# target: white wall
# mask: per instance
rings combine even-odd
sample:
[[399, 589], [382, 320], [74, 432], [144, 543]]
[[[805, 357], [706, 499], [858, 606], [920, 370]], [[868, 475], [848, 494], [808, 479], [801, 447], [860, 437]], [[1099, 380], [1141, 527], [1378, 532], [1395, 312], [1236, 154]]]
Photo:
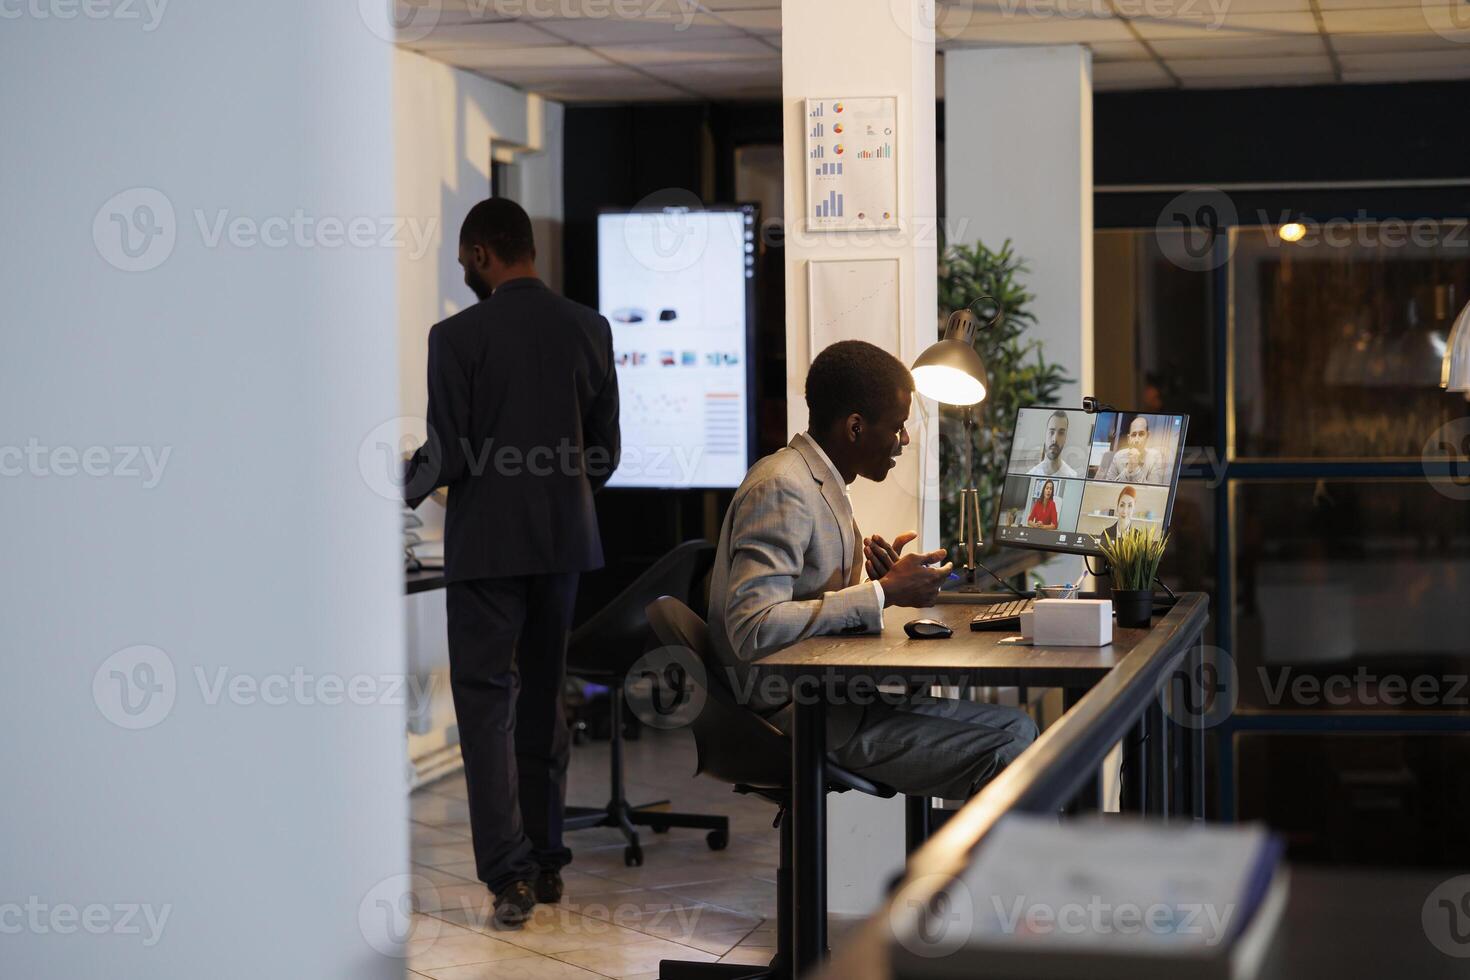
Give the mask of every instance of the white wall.
[[[786, 297], [788, 430], [791, 435], [807, 428], [804, 385], [810, 360], [826, 345], [852, 336], [839, 327], [810, 338], [806, 264], [810, 259], [895, 257], [900, 263], [900, 318], [890, 352], [908, 364], [936, 338], [937, 296], [935, 60], [931, 14], [923, 15], [916, 4], [835, 0], [784, 0], [782, 7]], [[895, 157], [898, 171], [900, 231], [878, 235], [805, 231], [806, 197], [805, 98], [887, 96], [898, 97]], [[880, 903], [888, 879], [903, 866], [903, 801], [881, 800], [853, 793], [829, 799], [829, 908], [838, 913], [867, 914]], [[852, 489], [855, 515], [863, 532], [893, 535], [907, 529], [919, 529], [923, 548], [938, 547], [937, 441], [916, 430], [913, 443], [882, 485], [859, 479]], [[889, 612], [889, 629], [900, 628], [899, 610]]]
[[395, 183], [399, 213], [414, 216], [434, 233], [422, 255], [405, 249], [398, 268], [401, 363], [400, 401], [405, 415], [421, 420], [426, 408], [427, 335], [432, 324], [475, 303], [457, 263], [458, 228], [470, 207], [489, 196], [491, 149], [515, 151], [518, 185], [510, 195], [525, 207], [533, 220], [538, 250], [538, 271], [553, 288], [561, 287], [561, 263], [563, 106], [400, 49], [393, 59], [393, 119], [395, 130]]
[[[1024, 283], [1036, 297], [1031, 307], [1037, 322], [1027, 335], [1041, 340], [1046, 358], [1061, 365], [1074, 381], [1059, 390], [1059, 404], [1080, 407], [1082, 395], [1093, 394], [1093, 266], [1091, 54], [1084, 46], [951, 50], [944, 53], [946, 221], [951, 228], [965, 227], [964, 242], [979, 240], [996, 249], [1009, 237], [1029, 267]], [[1086, 569], [1080, 557], [1061, 557], [1048, 561], [1039, 572], [1049, 582], [1081, 582]]]
[[980, 240], [995, 249], [1008, 237], [1030, 266], [1024, 282], [1037, 297], [1032, 305], [1037, 324], [1030, 335], [1042, 340], [1047, 358], [1064, 366], [1075, 382], [1060, 391], [1061, 405], [1080, 405], [1081, 395], [1092, 393], [1093, 300], [1092, 295], [1092, 141], [1090, 53], [1084, 46], [951, 50], [944, 53], [946, 218], [951, 227], [965, 227], [964, 242]]
[[[0, 34], [0, 167], [6, 176], [0, 262], [0, 492], [7, 524], [0, 587], [4, 612], [0, 837], [0, 972], [12, 977], [402, 977], [404, 961], [381, 956], [367, 940], [386, 938], [382, 905], [403, 898], [392, 877], [408, 869], [402, 705], [335, 703], [330, 689], [295, 689], [291, 676], [373, 684], [403, 670], [397, 505], [374, 492], [358, 471], [363, 437], [398, 412], [394, 250], [378, 245], [382, 216], [392, 215], [391, 48], [360, 19], [357, 4], [245, 3], [101, 5], [12, 7]], [[245, 684], [212, 695], [195, 674]], [[132, 453], [146, 448], [163, 467], [151, 476]], [[372, 233], [349, 244], [343, 235], [353, 219]], [[219, 219], [236, 225], [212, 241]]]

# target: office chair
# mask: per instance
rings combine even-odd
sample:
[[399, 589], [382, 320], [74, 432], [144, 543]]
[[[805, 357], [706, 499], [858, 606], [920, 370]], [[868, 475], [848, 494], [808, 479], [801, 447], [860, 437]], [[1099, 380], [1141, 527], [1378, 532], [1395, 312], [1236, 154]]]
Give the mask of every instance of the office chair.
[[[706, 623], [683, 603], [672, 596], [662, 596], [648, 606], [646, 617], [661, 645], [689, 649], [703, 668], [703, 678], [687, 677], [689, 685], [704, 681], [705, 702], [691, 723], [697, 746], [697, 774], [704, 774], [732, 785], [734, 792], [757, 796], [777, 806], [776, 826], [780, 828], [777, 916], [777, 952], [768, 967], [668, 960], [660, 961], [660, 980], [747, 980], [789, 978], [792, 974], [792, 846], [790, 821], [784, 818], [789, 804], [791, 747], [789, 737], [750, 708], [739, 704], [725, 680], [726, 674], [710, 650]], [[866, 779], [829, 761], [827, 765], [828, 792], [858, 791], [882, 798], [894, 797], [895, 789]]]
[[648, 826], [657, 834], [672, 827], [705, 829], [708, 846], [713, 850], [724, 850], [729, 840], [729, 819], [723, 816], [669, 812], [657, 808], [669, 806], [668, 799], [631, 807], [626, 798], [624, 775], [624, 682], [631, 667], [650, 648], [645, 608], [654, 598], [671, 593], [702, 602], [695, 594], [712, 563], [715, 547], [704, 539], [682, 543], [658, 561], [605, 606], [574, 631], [568, 642], [567, 674], [608, 687], [611, 712], [610, 747], [610, 799], [604, 807], [566, 807], [564, 829], [570, 831], [602, 826], [619, 828], [626, 840], [624, 858], [626, 866], [642, 866], [643, 852], [635, 826]]

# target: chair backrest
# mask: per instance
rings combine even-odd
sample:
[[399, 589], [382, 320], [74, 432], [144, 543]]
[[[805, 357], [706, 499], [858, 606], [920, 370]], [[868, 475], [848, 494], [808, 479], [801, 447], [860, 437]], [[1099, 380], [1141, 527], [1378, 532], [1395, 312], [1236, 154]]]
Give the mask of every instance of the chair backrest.
[[697, 591], [701, 579], [713, 562], [715, 547], [708, 540], [696, 539], [679, 545], [656, 562], [605, 606], [575, 630], [568, 642], [568, 667], [574, 675], [580, 666], [604, 671], [625, 668], [639, 657], [646, 648], [647, 632], [646, 606], [659, 596], [670, 595], [687, 598]]
[[704, 703], [690, 724], [698, 750], [698, 771], [725, 782], [766, 789], [780, 789], [789, 783], [790, 744], [786, 736], [749, 707], [739, 703], [726, 680], [726, 668], [713, 656], [706, 622], [675, 597], [665, 595], [648, 604], [646, 617], [661, 645], [686, 650], [699, 669], [690, 671], [691, 689], [702, 689]]

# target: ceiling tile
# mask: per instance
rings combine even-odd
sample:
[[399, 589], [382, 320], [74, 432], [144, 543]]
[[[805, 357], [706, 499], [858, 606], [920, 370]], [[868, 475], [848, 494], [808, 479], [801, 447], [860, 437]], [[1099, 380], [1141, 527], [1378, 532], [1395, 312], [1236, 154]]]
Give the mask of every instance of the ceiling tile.
[[1133, 36], [1121, 20], [1114, 18], [1034, 18], [1029, 20], [1016, 20], [995, 24], [972, 24], [955, 40], [969, 43], [965, 45], [950, 43], [947, 48], [970, 46], [975, 42], [984, 42], [991, 45], [1022, 44], [1059, 44], [1133, 40]]
[[1331, 72], [1264, 76], [1230, 76], [1190, 79], [1184, 83], [1184, 87], [1190, 89], [1220, 89], [1254, 87], [1290, 87], [1333, 84], [1336, 78]]
[[1450, 80], [1470, 78], [1470, 65], [1462, 65], [1455, 67], [1434, 67], [1416, 71], [1412, 76], [1402, 71], [1366, 71], [1344, 72], [1344, 80], [1350, 83], [1371, 83], [1417, 81]]
[[692, 17], [606, 18], [584, 18], [545, 20], [536, 21], [539, 26], [571, 42], [588, 45], [645, 42], [658, 43], [696, 37], [721, 37], [738, 36], [739, 30], [708, 15], [696, 15]]
[[1131, 22], [1141, 35], [1148, 39], [1225, 37], [1243, 33], [1266, 34], [1316, 34], [1317, 26], [1313, 17], [1306, 13], [1277, 13], [1237, 12], [1230, 10], [1223, 19], [1165, 19], [1135, 18]]
[[1107, 62], [1151, 60], [1152, 56], [1142, 43], [1135, 40], [1122, 41], [1094, 42], [1088, 45], [1092, 52], [1094, 64]]
[[1340, 57], [1344, 71], [1367, 72], [1379, 72], [1388, 71], [1401, 72], [1407, 78], [1415, 77], [1420, 72], [1438, 69], [1470, 69], [1470, 59], [1464, 51], [1447, 50], [1441, 51], [1356, 54], [1348, 54]]
[[[1218, 19], [1217, 12], [1225, 12], [1231, 15], [1247, 13], [1311, 13], [1311, 0], [1173, 0], [1186, 11], [1195, 11], [1197, 15], [1213, 21]], [[1151, 16], [1151, 9], [1160, 5], [1164, 0], [1143, 0], [1140, 4], [1144, 9], [1143, 16]], [[1166, 15], [1163, 19], [1172, 19]]]
[[478, 22], [463, 24], [446, 24], [441, 21], [427, 37], [404, 44], [408, 48], [427, 52], [439, 49], [475, 47], [489, 49], [554, 45], [563, 43], [557, 38], [533, 26], [515, 22]]
[[754, 38], [742, 36], [729, 38], [694, 39], [686, 43], [654, 44], [634, 44], [595, 46], [593, 50], [611, 60], [625, 64], [647, 65], [652, 64], [671, 64], [696, 61], [743, 59], [764, 59], [779, 61], [781, 52]]
[[1318, 0], [1319, 5], [1324, 11], [1333, 10], [1371, 8], [1407, 7], [1419, 8], [1424, 0]]
[[1315, 55], [1287, 57], [1190, 59], [1168, 59], [1166, 63], [1186, 84], [1193, 79], [1206, 78], [1239, 77], [1243, 78], [1297, 74], [1316, 74], [1332, 72], [1331, 62], [1324, 51]]
[[1173, 39], [1161, 39], [1150, 42], [1155, 51], [1163, 58], [1243, 58], [1317, 55], [1324, 53], [1323, 39], [1318, 35], [1271, 36], [1267, 35], [1223, 36], [1218, 32], [1210, 36]]
[[650, 74], [673, 83], [682, 84], [687, 80], [698, 80], [741, 79], [749, 81], [773, 81], [779, 86], [781, 75], [780, 62], [769, 59], [752, 60], [708, 60], [700, 62], [649, 66], [646, 70]]
[[1470, 51], [1464, 44], [1438, 34], [1389, 33], [1385, 34], [1345, 34], [1333, 36], [1332, 41], [1335, 50], [1342, 54], [1402, 51], [1447, 50], [1461, 51], [1470, 61]]
[[1459, 7], [1436, 5], [1408, 7], [1390, 7], [1371, 9], [1325, 10], [1323, 14], [1325, 29], [1332, 34], [1405, 32], [1414, 33], [1449, 31], [1470, 31], [1470, 6]]
[[552, 83], [534, 90], [540, 94], [553, 100], [583, 104], [609, 103], [690, 101], [691, 97], [688, 93], [668, 85], [648, 79], [619, 85], [614, 90], [603, 84], [571, 82]]
[[1138, 61], [1103, 62], [1093, 65], [1093, 89], [1102, 91], [1123, 89], [1172, 87], [1174, 82], [1156, 61]]
[[607, 67], [607, 60], [587, 49], [568, 45], [510, 48], [468, 48], [442, 49], [434, 52], [435, 57], [459, 66], [479, 69], [494, 68], [550, 68]]
[[734, 27], [757, 34], [780, 33], [781, 29], [780, 9], [773, 10], [748, 10], [718, 11], [716, 15], [720, 20]]
[[597, 68], [587, 67], [576, 68], [558, 67], [502, 67], [488, 65], [474, 68], [475, 72], [525, 88], [533, 88], [565, 82], [569, 84], [596, 84], [604, 86], [609, 95], [615, 97], [616, 89], [623, 84], [630, 84], [645, 80], [647, 76], [631, 69], [610, 65]]

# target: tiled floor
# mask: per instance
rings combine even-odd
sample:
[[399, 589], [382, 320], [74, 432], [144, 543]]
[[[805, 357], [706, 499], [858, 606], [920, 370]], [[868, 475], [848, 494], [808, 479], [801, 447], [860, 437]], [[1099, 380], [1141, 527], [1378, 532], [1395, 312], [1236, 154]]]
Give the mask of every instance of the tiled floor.
[[[643, 867], [625, 867], [621, 834], [607, 827], [568, 834], [575, 861], [563, 874], [568, 892], [559, 906], [538, 906], [531, 922], [520, 931], [501, 932], [490, 925], [491, 895], [475, 878], [464, 784], [457, 774], [415, 793], [412, 799], [414, 873], [422, 875], [408, 964], [412, 974], [443, 980], [595, 980], [599, 977], [656, 977], [660, 959], [765, 963], [773, 956], [778, 838], [772, 823], [776, 809], [763, 801], [737, 796], [727, 786], [705, 777], [694, 778], [694, 745], [687, 732], [651, 732], [627, 744], [628, 792], [632, 802], [670, 798], [677, 810], [728, 815], [731, 825], [730, 845], [722, 852], [709, 851], [702, 831], [675, 829], [664, 835], [640, 829], [645, 856]], [[601, 805], [607, 798], [608, 743], [590, 743], [574, 748], [569, 783], [569, 804]]]

